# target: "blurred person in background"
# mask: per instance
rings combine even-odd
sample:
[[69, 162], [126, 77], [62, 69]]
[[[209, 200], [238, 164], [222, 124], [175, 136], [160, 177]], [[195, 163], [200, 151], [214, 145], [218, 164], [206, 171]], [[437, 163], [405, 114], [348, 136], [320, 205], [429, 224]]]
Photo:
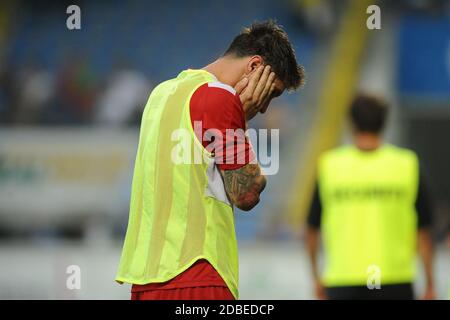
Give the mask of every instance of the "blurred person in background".
[[98, 109], [95, 115], [95, 121], [100, 124], [116, 126], [139, 123], [135, 120], [142, 112], [142, 107], [145, 103], [148, 97], [148, 93], [151, 89], [151, 85], [145, 75], [137, 70], [132, 68], [122, 60], [113, 73], [104, 92], [99, 96]]
[[[294, 51], [285, 31], [274, 22], [268, 21], [254, 24], [235, 37], [225, 54], [217, 60], [200, 70], [189, 69], [182, 72], [175, 78], [162, 83], [153, 90], [143, 113], [132, 187], [129, 222], [116, 281], [132, 283], [132, 299], [142, 300], [153, 299], [238, 299], [238, 250], [234, 226], [233, 205], [248, 212], [258, 203], [266, 182], [249, 142], [244, 133], [250, 120], [258, 114], [266, 111], [272, 99], [282, 94], [285, 89], [296, 89], [302, 84], [304, 76], [302, 67], [297, 64]], [[188, 151], [189, 163], [176, 164], [171, 156], [177, 143], [173, 141], [172, 134], [180, 128], [188, 132], [189, 144], [196, 150]], [[192, 161], [192, 152], [198, 152], [208, 158], [199, 164]], [[215, 138], [206, 136], [212, 129], [215, 133]], [[201, 129], [197, 128], [195, 123], [200, 123]]]
[[14, 90], [14, 74], [13, 70], [14, 68], [7, 64], [4, 60], [0, 60], [0, 124], [8, 124], [12, 122], [14, 112], [15, 108], [15, 100], [16, 102], [15, 94], [16, 90]]
[[[354, 145], [341, 147], [324, 153], [319, 159], [318, 168], [318, 181], [308, 219], [307, 246], [311, 262], [316, 294], [319, 299], [414, 299], [413, 284], [415, 277], [415, 263], [417, 244], [423, 263], [426, 279], [426, 287], [423, 299], [431, 299], [435, 298], [433, 267], [433, 250], [430, 232], [431, 222], [431, 208], [427, 189], [416, 154], [412, 151], [384, 143], [381, 135], [388, 111], [386, 103], [378, 98], [368, 95], [359, 95], [354, 100], [350, 108], [350, 115], [353, 131]], [[320, 278], [317, 259], [320, 233], [322, 233], [325, 259], [324, 275]]]
[[56, 105], [51, 107], [56, 109], [49, 110], [44, 121], [51, 123], [74, 124], [85, 124], [91, 122], [93, 114], [93, 107], [98, 95], [98, 80], [94, 71], [85, 57], [81, 55], [68, 60], [62, 68], [58, 76], [56, 94]]
[[37, 61], [31, 59], [22, 70], [20, 70], [16, 80], [17, 100], [17, 108], [14, 115], [14, 122], [21, 124], [34, 124], [39, 123], [43, 112], [48, 106], [54, 97], [54, 80], [50, 72], [43, 67], [42, 64]]

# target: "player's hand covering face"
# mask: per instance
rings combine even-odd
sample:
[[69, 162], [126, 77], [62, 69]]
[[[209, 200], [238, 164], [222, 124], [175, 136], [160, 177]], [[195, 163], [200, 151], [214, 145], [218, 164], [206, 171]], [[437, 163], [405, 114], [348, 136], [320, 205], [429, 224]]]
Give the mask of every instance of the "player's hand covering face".
[[246, 121], [248, 121], [254, 117], [259, 111], [265, 112], [275, 89], [275, 73], [271, 72], [271, 68], [269, 65], [263, 66], [262, 65], [257, 68], [247, 77], [238, 82], [235, 88], [240, 97], [246, 117]]

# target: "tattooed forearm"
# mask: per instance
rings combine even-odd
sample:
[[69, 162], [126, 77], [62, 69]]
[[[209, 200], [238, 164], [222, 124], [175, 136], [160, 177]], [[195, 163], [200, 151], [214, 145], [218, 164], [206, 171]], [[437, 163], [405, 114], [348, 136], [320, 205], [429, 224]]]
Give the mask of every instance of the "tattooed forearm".
[[243, 167], [236, 170], [229, 170], [221, 171], [224, 181], [226, 191], [231, 202], [239, 208], [245, 211], [251, 210], [259, 201], [259, 196], [265, 187], [266, 183], [266, 178], [262, 175], [258, 164], [248, 164]]

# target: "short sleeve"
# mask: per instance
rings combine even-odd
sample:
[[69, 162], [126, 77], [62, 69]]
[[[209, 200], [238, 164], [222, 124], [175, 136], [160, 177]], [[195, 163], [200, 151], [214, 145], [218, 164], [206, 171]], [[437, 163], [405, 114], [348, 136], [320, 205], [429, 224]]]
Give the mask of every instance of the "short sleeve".
[[307, 220], [308, 225], [316, 229], [320, 229], [321, 225], [322, 208], [319, 191], [318, 185], [317, 182], [314, 191], [313, 197]]
[[420, 171], [419, 180], [419, 184], [417, 196], [415, 206], [418, 217], [418, 228], [426, 228], [431, 227], [432, 223], [432, 207], [428, 188], [428, 184], [424, 174], [421, 169]]
[[[190, 102], [190, 111], [192, 124], [198, 139], [202, 141], [202, 145], [210, 152], [214, 153], [215, 160], [219, 168], [223, 170], [235, 170], [253, 161], [255, 158], [254, 152], [248, 138], [245, 134], [246, 126], [244, 113], [240, 99], [232, 87], [226, 85], [219, 82], [213, 82], [201, 86], [193, 95]], [[195, 130], [199, 128], [200, 126], [201, 130]]]

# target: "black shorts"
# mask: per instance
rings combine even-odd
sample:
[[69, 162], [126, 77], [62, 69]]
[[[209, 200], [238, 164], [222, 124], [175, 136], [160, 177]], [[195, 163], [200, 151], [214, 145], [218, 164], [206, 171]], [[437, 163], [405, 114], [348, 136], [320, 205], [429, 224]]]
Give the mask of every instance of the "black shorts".
[[405, 283], [403, 284], [399, 284], [381, 285], [381, 289], [370, 289], [366, 286], [354, 286], [332, 287], [327, 287], [326, 292], [328, 299], [333, 300], [414, 300], [414, 294], [413, 287], [412, 283]]

